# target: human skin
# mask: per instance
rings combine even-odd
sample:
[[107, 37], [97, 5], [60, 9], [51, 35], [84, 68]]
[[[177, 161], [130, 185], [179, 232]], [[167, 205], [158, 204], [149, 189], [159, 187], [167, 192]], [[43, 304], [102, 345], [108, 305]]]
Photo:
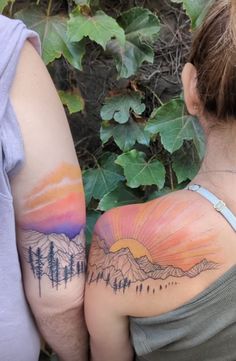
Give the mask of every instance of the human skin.
[[85, 215], [85, 205], [83, 188], [80, 169], [74, 149], [73, 143], [64, 111], [54, 86], [42, 61], [32, 46], [27, 42], [23, 49], [11, 93], [11, 101], [19, 123], [23, 139], [25, 151], [25, 162], [19, 173], [11, 179], [16, 217], [18, 248], [21, 262], [24, 287], [26, 296], [38, 327], [45, 340], [57, 354], [61, 361], [85, 361], [87, 357], [87, 333], [84, 319], [83, 308], [85, 272], [85, 241], [84, 237]]
[[[212, 283], [235, 264], [236, 244], [234, 231], [227, 222], [212, 206], [209, 202], [198, 194], [186, 190], [182, 190], [146, 203], [116, 208], [103, 215], [96, 225], [88, 263], [88, 271], [85, 301], [86, 318], [91, 339], [92, 361], [121, 360], [130, 361], [134, 358], [129, 332], [129, 317], [146, 317], [157, 316], [175, 309], [189, 301]], [[206, 135], [206, 154], [201, 168], [193, 183], [200, 183], [226, 202], [228, 207], [236, 214], [236, 197], [233, 193], [236, 175], [235, 145], [236, 126], [231, 124], [220, 128], [212, 129], [211, 125], [214, 119], [208, 119], [201, 106], [196, 90], [196, 71], [193, 65], [187, 64], [184, 69], [183, 78], [186, 105], [190, 114], [198, 116]], [[234, 169], [235, 173], [206, 173], [206, 169]], [[96, 298], [96, 304], [92, 301]]]

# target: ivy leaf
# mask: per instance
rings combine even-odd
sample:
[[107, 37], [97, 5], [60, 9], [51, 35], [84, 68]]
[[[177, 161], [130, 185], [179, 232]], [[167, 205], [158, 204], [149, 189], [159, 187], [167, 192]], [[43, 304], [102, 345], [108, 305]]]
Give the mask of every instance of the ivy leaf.
[[11, 0], [0, 0], [0, 13], [2, 13], [4, 9], [10, 1]]
[[94, 16], [88, 16], [81, 14], [79, 6], [70, 16], [70, 20], [68, 22], [68, 35], [71, 42], [77, 42], [81, 40], [85, 37], [89, 37], [93, 41], [102, 46], [105, 51], [105, 49], [107, 44], [113, 37], [117, 39], [118, 43], [123, 47], [125, 40], [125, 36], [124, 31], [118, 24], [115, 19], [107, 15], [102, 11], [97, 11]]
[[104, 145], [112, 136], [117, 145], [121, 150], [125, 152], [131, 149], [137, 141], [140, 144], [148, 146], [150, 142], [150, 133], [144, 130], [144, 124], [139, 124], [130, 119], [127, 123], [123, 125], [117, 124], [110, 124], [106, 122], [103, 122], [100, 132], [100, 137]]
[[58, 93], [63, 104], [67, 106], [70, 114], [72, 114], [83, 110], [84, 108], [84, 100], [81, 96], [79, 92], [75, 92], [65, 91], [60, 90]]
[[110, 120], [114, 119], [117, 122], [121, 124], [126, 123], [129, 119], [131, 110], [132, 111], [140, 116], [143, 113], [146, 107], [142, 102], [142, 98], [140, 94], [136, 92], [131, 93], [122, 95], [118, 95], [111, 97], [107, 98], [101, 110], [101, 118], [104, 120]]
[[119, 165], [124, 169], [124, 173], [127, 180], [127, 185], [132, 188], [136, 188], [142, 185], [157, 185], [160, 189], [164, 186], [165, 178], [165, 169], [161, 162], [157, 161], [158, 160], [146, 162], [145, 157], [145, 153], [136, 150], [132, 150], [119, 156], [118, 156], [115, 162]]
[[197, 173], [199, 169], [200, 165], [200, 161], [195, 149], [190, 145], [186, 146], [187, 147], [183, 147], [173, 154], [173, 163], [172, 165], [177, 177], [178, 181], [178, 183], [182, 183], [184, 181], [193, 179], [194, 177]]
[[124, 180], [124, 176], [121, 173], [121, 169], [114, 162], [116, 158], [116, 154], [109, 154], [108, 156], [106, 155], [97, 163], [97, 167], [93, 169], [89, 169], [83, 172], [83, 176], [87, 205], [91, 200], [92, 198], [100, 200], [106, 194], [110, 192], [115, 189], [120, 181]]
[[108, 50], [112, 53], [115, 58], [118, 72], [120, 77], [127, 78], [136, 73], [138, 69], [144, 61], [151, 63], [153, 63], [154, 57], [154, 52], [152, 45], [158, 37], [160, 29], [160, 22], [157, 16], [155, 15], [147, 9], [135, 7], [122, 14], [117, 20], [120, 26], [124, 29], [126, 38], [125, 47], [121, 46], [115, 39], [108, 44]]
[[198, 121], [195, 117], [188, 115], [184, 115], [184, 103], [182, 99], [175, 99], [177, 100], [172, 100], [154, 111], [152, 115], [145, 128], [149, 132], [152, 134], [160, 134], [162, 143], [166, 150], [172, 153], [180, 148], [183, 144], [184, 140], [192, 140], [195, 146], [198, 153], [200, 159], [202, 159], [204, 152], [204, 139], [203, 132]]
[[31, 6], [22, 10], [15, 14], [15, 17], [22, 20], [29, 28], [36, 31], [40, 35], [42, 46], [42, 54], [44, 61], [46, 65], [56, 59], [61, 57], [63, 55], [68, 61], [72, 65], [77, 69], [82, 70], [82, 59], [85, 53], [85, 47], [83, 42], [76, 44], [72, 44], [69, 40], [67, 34], [67, 22], [68, 18], [64, 16], [60, 15], [54, 16], [46, 16], [45, 13], [35, 6]]
[[183, 3], [183, 7], [187, 14], [190, 18], [191, 20], [192, 28], [194, 29], [200, 25], [204, 19], [207, 10], [212, 3], [214, 1], [212, 0], [170, 0], [174, 3]]
[[173, 191], [172, 189], [168, 187], [165, 187], [160, 190], [158, 191], [155, 191], [149, 195], [148, 200], [149, 201], [153, 200], [155, 199], [166, 195]]
[[206, 12], [209, 6], [211, 5], [212, 1], [213, 0], [197, 0], [199, 1], [193, 0], [183, 0], [183, 6], [186, 11], [187, 15], [190, 17], [192, 25], [193, 30], [194, 29], [200, 25], [204, 19]]
[[87, 246], [90, 246], [92, 240], [93, 232], [94, 227], [98, 219], [101, 215], [101, 213], [97, 211], [92, 210], [88, 210], [87, 212], [86, 219], [86, 231], [85, 229], [86, 242]]
[[125, 205], [139, 203], [140, 199], [126, 186], [122, 183], [120, 183], [116, 189], [109, 193], [104, 196], [99, 203], [98, 208], [102, 211], [106, 211], [112, 208]]
[[179, 184], [173, 189], [172, 189], [169, 187], [165, 187], [160, 190], [156, 191], [149, 195], [148, 200], [149, 201], [166, 195], [172, 192], [176, 192], [175, 191], [184, 189], [187, 186], [188, 182], [184, 182]]

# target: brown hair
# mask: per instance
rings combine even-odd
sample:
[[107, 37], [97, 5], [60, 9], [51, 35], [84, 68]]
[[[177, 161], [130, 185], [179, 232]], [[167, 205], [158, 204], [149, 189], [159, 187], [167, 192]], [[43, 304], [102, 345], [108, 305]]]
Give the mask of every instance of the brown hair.
[[200, 100], [206, 112], [214, 116], [219, 120], [223, 120], [236, 119], [236, 0], [213, 0], [213, 3], [207, 12], [203, 23], [196, 32], [193, 39], [192, 49], [190, 55], [190, 62], [196, 67], [198, 84], [197, 86]]

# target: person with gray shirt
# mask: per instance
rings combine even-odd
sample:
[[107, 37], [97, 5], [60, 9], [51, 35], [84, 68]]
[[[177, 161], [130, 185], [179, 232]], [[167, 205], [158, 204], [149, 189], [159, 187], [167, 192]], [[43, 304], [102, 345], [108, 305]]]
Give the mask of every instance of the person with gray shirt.
[[89, 257], [87, 281], [85, 296], [85, 314], [90, 335], [92, 361], [129, 361], [133, 360], [160, 361], [236, 361], [236, 355], [236, 174], [236, 0], [216, 0], [211, 2], [203, 22], [194, 35], [189, 62], [184, 67], [182, 77], [186, 107], [191, 115], [198, 117], [206, 136], [206, 152], [200, 170], [188, 187], [143, 204], [130, 205], [113, 209], [104, 214], [96, 224]]

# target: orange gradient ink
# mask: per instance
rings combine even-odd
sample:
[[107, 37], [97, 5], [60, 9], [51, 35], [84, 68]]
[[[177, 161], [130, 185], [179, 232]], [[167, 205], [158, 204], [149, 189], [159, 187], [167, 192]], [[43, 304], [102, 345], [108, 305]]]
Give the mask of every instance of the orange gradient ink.
[[219, 254], [219, 250], [215, 243], [216, 235], [216, 231], [212, 229], [205, 230], [201, 235], [200, 227], [204, 214], [204, 209], [196, 209], [196, 205], [192, 203], [189, 199], [185, 199], [176, 201], [171, 195], [143, 204], [133, 205], [117, 208], [103, 215], [102, 221], [97, 223], [95, 230], [95, 237], [98, 236], [100, 240], [105, 240], [106, 244], [111, 252], [120, 251], [118, 250], [128, 248], [135, 258], [146, 256], [151, 261], [161, 266], [171, 265], [176, 268], [180, 267], [184, 271], [188, 270], [205, 259], [216, 261], [216, 255]]
[[85, 224], [85, 204], [83, 187], [80, 168], [78, 166], [67, 164], [63, 164], [44, 179], [30, 192], [25, 201], [24, 208], [25, 211], [23, 217], [20, 222], [22, 228], [26, 230], [36, 230], [45, 234], [56, 233], [63, 233], [71, 238], [78, 234]]

